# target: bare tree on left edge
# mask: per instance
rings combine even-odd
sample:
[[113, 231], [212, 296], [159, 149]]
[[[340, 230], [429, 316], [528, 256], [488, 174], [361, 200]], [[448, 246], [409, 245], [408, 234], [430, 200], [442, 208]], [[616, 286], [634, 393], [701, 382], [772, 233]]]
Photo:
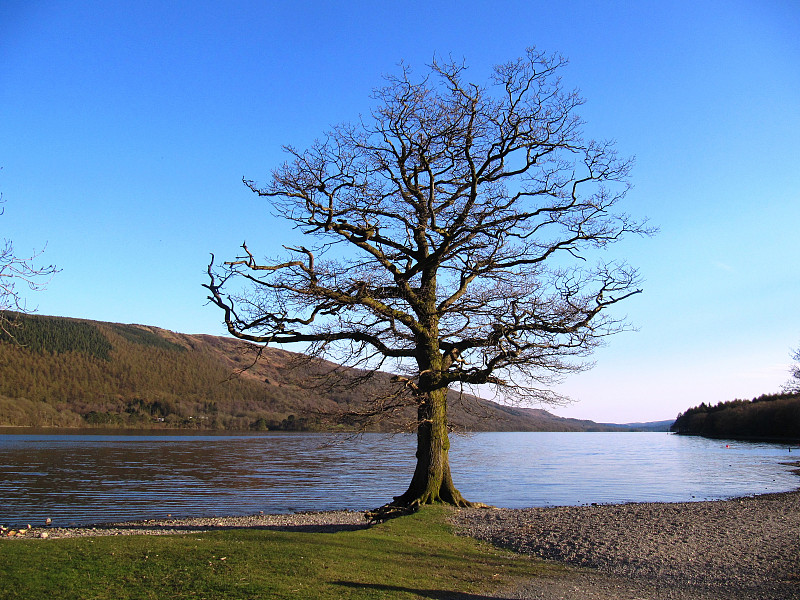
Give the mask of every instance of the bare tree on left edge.
[[[23, 291], [38, 291], [44, 288], [58, 270], [54, 265], [41, 266], [36, 263], [43, 251], [34, 251], [29, 255], [18, 255], [14, 248], [13, 241], [4, 237], [0, 246], [0, 334], [4, 334], [13, 338], [13, 323], [8, 312], [33, 312], [28, 307]], [[4, 208], [0, 205], [0, 216], [4, 213]], [[5, 201], [0, 196], [0, 204]]]
[[783, 387], [783, 391], [790, 394], [795, 393], [800, 394], [800, 347], [791, 354], [791, 358], [796, 362], [790, 366], [790, 377]]

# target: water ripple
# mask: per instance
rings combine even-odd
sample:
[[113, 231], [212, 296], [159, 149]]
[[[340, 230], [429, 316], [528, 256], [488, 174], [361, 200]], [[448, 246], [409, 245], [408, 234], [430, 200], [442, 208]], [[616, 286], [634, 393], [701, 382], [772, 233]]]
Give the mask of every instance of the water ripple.
[[[43, 522], [48, 516], [58, 525], [180, 516], [236, 515], [341, 509], [363, 510], [381, 505], [405, 490], [414, 470], [414, 436], [370, 434], [355, 439], [327, 434], [283, 434], [240, 436], [198, 435], [15, 435], [0, 435], [0, 523], [12, 526]], [[792, 458], [785, 446], [774, 444], [745, 444], [648, 433], [484, 433], [452, 438], [451, 465], [456, 484], [466, 497], [499, 506], [516, 507], [616, 502], [702, 500], [796, 489], [799, 481], [783, 463]]]

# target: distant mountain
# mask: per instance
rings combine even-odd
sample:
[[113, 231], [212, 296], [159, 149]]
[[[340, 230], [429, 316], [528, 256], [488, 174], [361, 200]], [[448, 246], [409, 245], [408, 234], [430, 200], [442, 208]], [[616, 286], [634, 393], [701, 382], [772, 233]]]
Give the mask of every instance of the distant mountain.
[[[184, 428], [222, 430], [345, 430], [354, 427], [345, 421], [333, 422], [321, 417], [361, 405], [364, 396], [388, 388], [391, 375], [382, 373], [358, 388], [344, 389], [330, 386], [310, 387], [308, 382], [336, 365], [322, 361], [309, 364], [301, 355], [273, 348], [262, 348], [230, 338], [177, 333], [146, 325], [120, 324], [77, 319], [6, 313], [14, 325], [14, 339], [0, 335], [0, 426], [20, 426], [154, 428]], [[626, 427], [558, 417], [544, 410], [505, 406], [473, 396], [451, 393], [448, 418], [455, 429], [467, 431], [621, 431]], [[402, 415], [395, 422], [373, 427], [376, 431], [402, 425]], [[414, 413], [406, 413], [405, 419], [410, 422]]]
[[622, 424], [608, 424], [616, 427], [623, 428], [630, 431], [647, 432], [670, 432], [670, 426], [674, 423], [674, 419], [669, 420], [646, 422], [642, 422]]

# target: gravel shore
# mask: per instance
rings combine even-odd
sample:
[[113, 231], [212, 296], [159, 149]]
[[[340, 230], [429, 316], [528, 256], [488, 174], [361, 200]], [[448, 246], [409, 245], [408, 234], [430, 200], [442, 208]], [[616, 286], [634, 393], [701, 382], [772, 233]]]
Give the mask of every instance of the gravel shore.
[[453, 519], [457, 531], [520, 552], [578, 567], [566, 590], [521, 589], [506, 598], [544, 598], [795, 599], [800, 598], [800, 491], [710, 502], [658, 503], [519, 509], [462, 509], [455, 512]]
[[51, 539], [75, 537], [128, 535], [156, 535], [185, 534], [216, 530], [242, 528], [253, 528], [313, 532], [331, 532], [366, 528], [368, 526], [363, 512], [345, 511], [325, 511], [288, 514], [264, 514], [235, 517], [170, 518], [162, 520], [150, 520], [69, 527], [55, 527], [51, 526], [14, 529], [12, 537], [23, 538], [46, 538]]
[[[800, 491], [709, 502], [657, 503], [516, 509], [454, 509], [452, 519], [457, 534], [470, 536], [521, 552], [569, 566], [568, 575], [554, 579], [536, 579], [515, 589], [499, 590], [497, 598], [507, 599], [572, 600], [648, 599], [657, 600], [741, 600], [746, 599], [783, 600], [800, 599]], [[87, 536], [146, 534], [184, 534], [232, 528], [256, 528], [319, 532], [351, 530], [368, 527], [362, 512], [332, 511], [312, 513], [156, 520], [77, 527], [35, 527], [14, 531], [15, 538], [57, 538]]]

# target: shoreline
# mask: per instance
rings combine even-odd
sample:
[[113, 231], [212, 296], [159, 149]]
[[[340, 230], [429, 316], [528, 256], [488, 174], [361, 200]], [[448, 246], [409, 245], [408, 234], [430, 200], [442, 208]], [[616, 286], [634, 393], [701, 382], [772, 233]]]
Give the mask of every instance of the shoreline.
[[137, 535], [177, 535], [219, 530], [240, 529], [268, 529], [290, 531], [329, 532], [367, 528], [368, 524], [363, 511], [334, 510], [330, 511], [272, 514], [267, 513], [243, 516], [203, 517], [172, 518], [100, 523], [61, 527], [50, 525], [9, 529], [18, 533], [8, 537], [4, 531], [0, 534], [3, 538], [18, 539], [55, 539], [102, 536]]
[[[553, 600], [566, 597], [576, 599], [645, 598], [671, 600], [738, 600], [759, 597], [781, 600], [800, 599], [800, 490], [716, 500], [689, 502], [655, 502], [512, 509], [498, 508], [452, 509], [449, 519], [456, 535], [467, 536], [568, 567], [566, 579], [534, 579], [512, 590], [502, 590], [501, 598]], [[129, 535], [182, 535], [221, 530], [256, 529], [327, 533], [370, 528], [362, 511], [341, 510], [287, 514], [261, 514], [242, 517], [206, 517], [157, 519], [70, 527], [33, 527], [8, 539], [53, 539]]]
[[670, 431], [670, 435], [676, 435], [684, 437], [700, 437], [715, 440], [723, 440], [740, 441], [756, 443], [772, 443], [784, 445], [789, 445], [789, 450], [794, 449], [800, 450], [800, 439], [796, 436], [787, 437], [783, 436], [748, 436], [726, 435], [717, 435], [698, 433], [683, 432], [679, 431], [674, 432]]
[[[282, 530], [327, 531], [334, 530], [355, 529], [370, 526], [364, 511], [345, 509], [314, 511], [302, 511], [294, 513], [261, 513], [248, 515], [173, 517], [120, 521], [112, 521], [62, 526], [55, 524], [27, 524], [23, 527], [8, 527], [0, 523], [0, 539], [24, 538], [29, 539], [52, 539], [115, 535], [159, 535], [191, 533], [224, 529], [236, 529], [257, 528]], [[605, 503], [519, 508], [507, 508], [491, 506], [484, 508], [467, 509], [453, 508], [460, 514], [482, 513], [493, 514], [535, 514], [553, 512], [604, 512], [616, 507], [651, 507], [653, 511], [660, 507], [683, 507], [690, 510], [700, 506], [788, 496], [797, 496], [800, 508], [800, 487], [794, 490], [708, 500]], [[800, 477], [800, 461], [781, 464], [798, 467], [792, 471]], [[8, 534], [16, 531], [16, 535]]]

